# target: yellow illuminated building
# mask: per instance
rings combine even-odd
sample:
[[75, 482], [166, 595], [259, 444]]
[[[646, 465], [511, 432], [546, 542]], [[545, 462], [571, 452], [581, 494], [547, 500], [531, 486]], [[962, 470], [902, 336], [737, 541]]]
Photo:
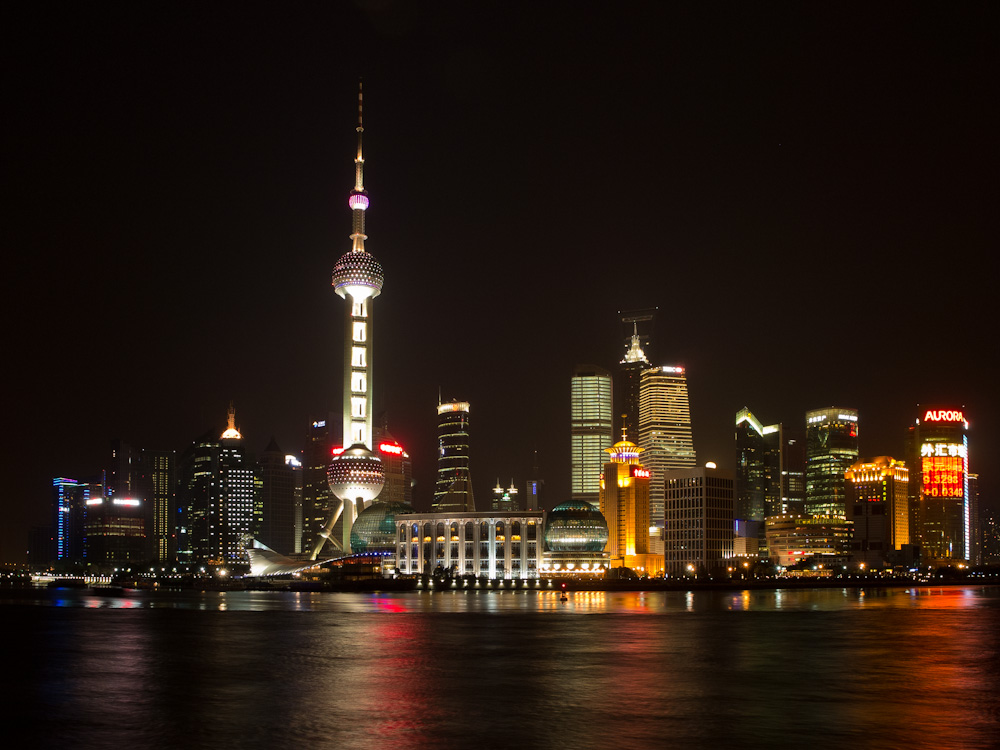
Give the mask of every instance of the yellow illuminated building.
[[650, 473], [639, 461], [639, 455], [643, 449], [624, 439], [605, 451], [610, 454], [610, 461], [604, 464], [600, 485], [599, 503], [601, 512], [607, 521], [609, 537], [606, 549], [612, 567], [628, 567], [637, 573], [653, 576], [662, 574], [663, 568], [663, 556], [649, 553], [649, 525], [650, 519], [649, 496]]
[[846, 517], [853, 522], [852, 560], [870, 567], [882, 567], [892, 557], [891, 553], [910, 543], [908, 492], [908, 469], [904, 462], [882, 455], [869, 462], [860, 462], [853, 465], [845, 472], [847, 495]]

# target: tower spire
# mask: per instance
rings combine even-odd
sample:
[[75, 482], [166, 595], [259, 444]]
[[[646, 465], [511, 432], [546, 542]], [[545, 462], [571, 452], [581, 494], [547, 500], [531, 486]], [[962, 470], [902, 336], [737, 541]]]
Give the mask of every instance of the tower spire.
[[364, 163], [362, 141], [364, 128], [363, 123], [362, 109], [363, 100], [362, 83], [359, 79], [358, 101], [357, 150], [357, 154], [355, 159], [356, 171], [355, 185], [349, 199], [349, 204], [353, 212], [353, 230], [351, 235], [353, 252], [361, 252], [365, 251], [364, 242], [367, 238], [365, 231], [365, 212], [369, 204], [369, 199], [363, 183], [363, 169]]

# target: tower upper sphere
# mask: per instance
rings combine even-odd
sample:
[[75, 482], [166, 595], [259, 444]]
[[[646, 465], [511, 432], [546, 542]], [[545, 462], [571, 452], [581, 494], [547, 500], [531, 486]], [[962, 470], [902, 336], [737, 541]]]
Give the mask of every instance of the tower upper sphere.
[[333, 269], [332, 284], [336, 293], [344, 299], [348, 294], [356, 300], [379, 296], [384, 282], [384, 272], [380, 263], [369, 252], [362, 250], [350, 250], [338, 260]]

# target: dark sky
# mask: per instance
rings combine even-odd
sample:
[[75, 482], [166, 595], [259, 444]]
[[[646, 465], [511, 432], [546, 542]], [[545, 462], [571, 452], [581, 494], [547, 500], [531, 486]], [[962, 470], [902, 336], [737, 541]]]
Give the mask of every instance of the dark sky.
[[620, 357], [617, 309], [658, 305], [654, 363], [687, 366], [698, 457], [732, 467], [733, 414], [745, 404], [766, 422], [802, 423], [805, 410], [831, 405], [859, 408], [862, 455], [898, 455], [918, 402], [964, 406], [971, 423], [971, 460], [988, 500], [996, 496], [998, 440], [996, 271], [998, 16], [996, 4], [701, 3], [386, 3], [35, 4], [16, 15], [4, 10], [5, 369], [8, 374], [1, 560], [22, 557], [27, 524], [46, 521], [52, 476], [88, 474], [106, 466], [110, 439], [178, 450], [210, 428], [222, 431], [230, 399], [250, 450], [261, 451], [273, 434], [286, 451], [300, 449], [309, 420], [339, 409], [344, 303], [330, 288], [330, 270], [349, 244], [357, 78], [364, 76], [368, 248], [385, 266], [386, 284], [375, 305], [376, 405], [415, 461], [418, 509], [429, 507], [435, 458], [437, 396], [471, 400], [475, 491], [484, 500], [495, 480], [525, 482], [537, 447], [551, 507], [569, 495], [569, 376], [577, 362], [612, 366]]

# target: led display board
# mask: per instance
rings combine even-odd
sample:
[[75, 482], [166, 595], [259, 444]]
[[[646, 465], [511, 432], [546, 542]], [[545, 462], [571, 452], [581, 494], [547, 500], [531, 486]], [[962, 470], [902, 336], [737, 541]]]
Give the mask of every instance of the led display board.
[[943, 498], [964, 498], [967, 468], [967, 446], [959, 443], [926, 442], [921, 445], [921, 467], [923, 492], [926, 497]]

